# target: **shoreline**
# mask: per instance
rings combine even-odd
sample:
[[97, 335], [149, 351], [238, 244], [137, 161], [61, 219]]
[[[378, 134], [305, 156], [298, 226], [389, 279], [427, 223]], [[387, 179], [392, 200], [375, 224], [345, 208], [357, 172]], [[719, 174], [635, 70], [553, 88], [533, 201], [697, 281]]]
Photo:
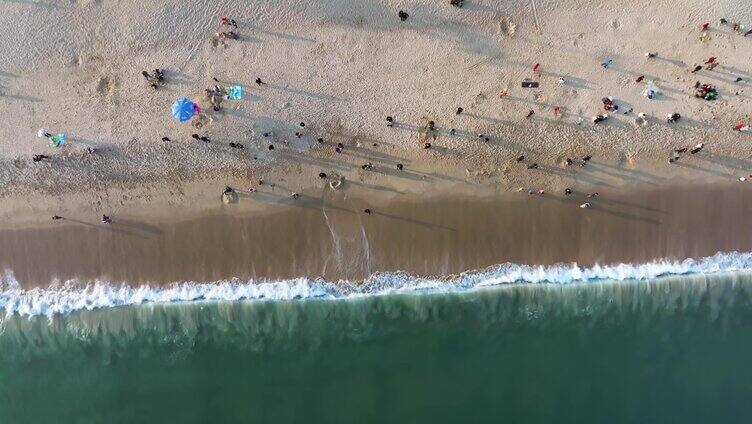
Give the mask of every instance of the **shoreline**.
[[[743, 184], [682, 185], [647, 187], [631, 191], [601, 191], [597, 198], [587, 199], [580, 190], [569, 196], [550, 192], [542, 196], [514, 193], [493, 196], [483, 191], [432, 193], [422, 196], [375, 196], [368, 192], [352, 190], [302, 194], [297, 200], [264, 192], [250, 194], [254, 201], [241, 200], [238, 205], [172, 222], [151, 219], [146, 215], [113, 216], [113, 224], [105, 225], [70, 218], [61, 224], [0, 230], [0, 267], [12, 271], [23, 287], [45, 287], [55, 280], [70, 280], [163, 284], [180, 281], [206, 282], [233, 279], [287, 279], [300, 277], [358, 281], [374, 273], [403, 271], [418, 276], [451, 275], [504, 263], [546, 265], [575, 262], [581, 266], [646, 263], [657, 259], [703, 258], [719, 252], [752, 251], [752, 242], [745, 236], [752, 228], [752, 222], [744, 219], [752, 207], [752, 191]], [[582, 210], [577, 205], [588, 199], [594, 207]], [[371, 216], [363, 213], [365, 207], [373, 208]], [[267, 203], [265, 208], [253, 209], [258, 203]]]

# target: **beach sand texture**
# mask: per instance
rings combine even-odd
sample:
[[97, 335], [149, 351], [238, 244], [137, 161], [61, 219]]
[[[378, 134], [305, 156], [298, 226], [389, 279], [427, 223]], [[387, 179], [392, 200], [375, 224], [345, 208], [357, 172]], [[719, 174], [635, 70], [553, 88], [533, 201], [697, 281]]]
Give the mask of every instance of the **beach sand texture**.
[[361, 210], [365, 200], [346, 196], [302, 197], [291, 206], [272, 208], [269, 213], [244, 215], [224, 213], [184, 221], [151, 223], [138, 218], [119, 217], [110, 226], [71, 220], [52, 227], [0, 230], [0, 267], [14, 272], [14, 279], [26, 288], [73, 280], [83, 284], [94, 282], [159, 285], [174, 282], [208, 282], [236, 278], [240, 281], [322, 277], [328, 281], [359, 281], [375, 272], [404, 271], [416, 276], [445, 276], [505, 263], [544, 265], [577, 263], [580, 267], [646, 263], [657, 259], [678, 260], [711, 256], [717, 252], [750, 251], [752, 224], [747, 218], [752, 208], [752, 191], [740, 185], [723, 186], [669, 187], [622, 194], [603, 193], [592, 208], [582, 212], [574, 198], [548, 194], [542, 197], [522, 194], [506, 198], [457, 197], [394, 201], [365, 215]]
[[[563, 159], [590, 154], [621, 171], [648, 168], [665, 178], [735, 179], [750, 172], [750, 135], [732, 131], [733, 124], [750, 118], [749, 93], [733, 94], [752, 81], [752, 40], [717, 22], [721, 17], [752, 26], [752, 4], [739, 0], [717, 1], [467, 1], [461, 10], [443, 1], [222, 1], [188, 3], [113, 1], [7, 1], [0, 4], [0, 108], [4, 117], [0, 125], [0, 217], [5, 223], [30, 217], [47, 220], [50, 215], [80, 209], [94, 217], [102, 213], [117, 214], [156, 204], [178, 208], [216, 194], [226, 185], [245, 187], [261, 178], [299, 192], [320, 187], [319, 172], [337, 173], [366, 186], [418, 193], [440, 182], [488, 185], [506, 191], [523, 185], [558, 190], [567, 186], [598, 186], [607, 180], [562, 165]], [[203, 101], [203, 89], [214, 84], [212, 76], [226, 84], [241, 84], [248, 93], [243, 101], [226, 101], [224, 111], [210, 114], [212, 123], [198, 132], [213, 139], [208, 145], [190, 138], [195, 129], [170, 117], [171, 101], [184, 96]], [[238, 20], [240, 40], [230, 40], [227, 47], [213, 45], [211, 38], [224, 14]], [[589, 119], [603, 110], [600, 99], [610, 95], [633, 115], [617, 115], [595, 127]], [[674, 167], [666, 163], [671, 149], [706, 142], [706, 151]], [[60, 149], [51, 148], [35, 135], [39, 127], [68, 134], [69, 144]], [[694, 81], [717, 84], [721, 97], [712, 103], [692, 97]], [[165, 69], [166, 85], [153, 92], [139, 73], [156, 68]], [[541, 63], [540, 90], [526, 90], [519, 87], [534, 63]], [[650, 101], [641, 94], [645, 83], [634, 83], [639, 74], [656, 83], [664, 94]], [[440, 133], [430, 150], [421, 149], [426, 137], [419, 128], [434, 119]], [[720, 65], [712, 71], [689, 72], [710, 55], [719, 57]], [[633, 123], [636, 112], [647, 112], [652, 121], [643, 128]], [[709, 41], [700, 41], [699, 24], [710, 21]], [[684, 117], [676, 124], [666, 124], [664, 117], [676, 111]], [[32, 163], [31, 154], [51, 154], [50, 162]], [[399, 125], [386, 129], [384, 117], [394, 115]], [[306, 122], [302, 138], [293, 137], [299, 122]], [[228, 142], [243, 142], [245, 150], [229, 149]], [[404, 23], [396, 17], [400, 9], [411, 15]], [[403, 163], [410, 172], [396, 173], [395, 163]], [[343, 154], [333, 152], [337, 141], [346, 145]], [[529, 158], [522, 166], [513, 160], [521, 153]], [[374, 162], [374, 171], [362, 171], [360, 164]], [[631, 185], [642, 181], [624, 178], [616, 184]], [[614, 60], [607, 70], [599, 65], [607, 57]], [[561, 106], [562, 117], [552, 114], [553, 105]], [[506, 86], [510, 95], [501, 99], [497, 93]], [[527, 170], [525, 164], [539, 162], [539, 169]], [[659, 52], [654, 60], [643, 56], [648, 51]], [[530, 108], [537, 112], [531, 119], [523, 118]], [[258, 87], [254, 82], [258, 76], [268, 84]], [[98, 149], [94, 155], [86, 154], [86, 146]], [[488, 142], [476, 136], [480, 133], [491, 136]]]

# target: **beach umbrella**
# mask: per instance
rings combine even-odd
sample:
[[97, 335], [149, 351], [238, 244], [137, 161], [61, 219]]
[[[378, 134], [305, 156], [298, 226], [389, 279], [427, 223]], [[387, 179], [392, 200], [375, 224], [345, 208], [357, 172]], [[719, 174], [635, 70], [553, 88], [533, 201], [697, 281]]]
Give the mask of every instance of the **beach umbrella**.
[[171, 110], [173, 116], [181, 122], [184, 122], [188, 120], [196, 113], [197, 107], [194, 102], [186, 98], [180, 98], [173, 103]]

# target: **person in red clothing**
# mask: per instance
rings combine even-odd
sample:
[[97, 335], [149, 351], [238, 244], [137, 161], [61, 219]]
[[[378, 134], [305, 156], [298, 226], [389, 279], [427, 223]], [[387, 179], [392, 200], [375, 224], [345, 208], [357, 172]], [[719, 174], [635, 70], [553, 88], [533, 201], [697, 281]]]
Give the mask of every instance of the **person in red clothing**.
[[534, 74], [540, 74], [540, 63], [535, 63], [532, 69]]

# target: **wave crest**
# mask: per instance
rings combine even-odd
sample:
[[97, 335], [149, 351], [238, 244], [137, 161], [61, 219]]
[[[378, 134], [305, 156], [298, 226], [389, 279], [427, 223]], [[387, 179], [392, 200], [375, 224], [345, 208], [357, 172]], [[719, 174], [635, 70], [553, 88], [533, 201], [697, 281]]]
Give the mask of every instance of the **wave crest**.
[[133, 287], [126, 284], [101, 281], [83, 282], [72, 280], [46, 288], [23, 289], [8, 270], [0, 281], [0, 309], [4, 309], [6, 317], [17, 315], [25, 317], [45, 316], [49, 317], [80, 311], [140, 304], [203, 301], [275, 300], [281, 301], [317, 298], [333, 299], [415, 292], [453, 292], [504, 284], [521, 283], [546, 283], [565, 284], [577, 282], [643, 280], [673, 275], [704, 274], [752, 270], [752, 252], [720, 252], [709, 257], [679, 261], [660, 260], [641, 264], [621, 264], [610, 266], [581, 267], [576, 264], [560, 264], [549, 266], [533, 266], [508, 263], [490, 267], [484, 270], [467, 272], [455, 276], [435, 277], [415, 277], [405, 273], [378, 273], [360, 282], [345, 281], [329, 282], [319, 279], [300, 278], [278, 281], [241, 281], [236, 279], [213, 282], [178, 282], [163, 286], [144, 285]]

